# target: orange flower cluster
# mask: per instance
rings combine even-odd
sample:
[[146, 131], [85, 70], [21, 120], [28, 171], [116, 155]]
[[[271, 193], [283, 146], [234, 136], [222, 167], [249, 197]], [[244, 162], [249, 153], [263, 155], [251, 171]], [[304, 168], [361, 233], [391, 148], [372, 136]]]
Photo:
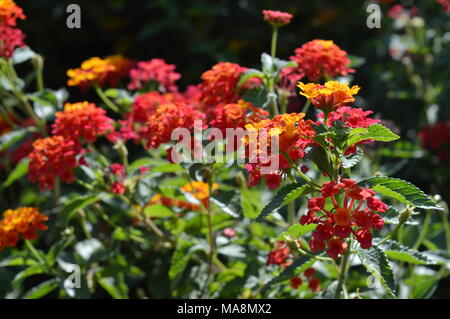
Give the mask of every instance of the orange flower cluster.
[[86, 164], [82, 155], [85, 151], [78, 142], [67, 139], [61, 136], [53, 136], [51, 137], [36, 140], [33, 144], [33, 150], [29, 155], [30, 162], [29, 167], [29, 178], [31, 182], [36, 182], [39, 184], [41, 191], [47, 189], [53, 189], [55, 182], [55, 178], [58, 177], [70, 184], [74, 179], [73, 169], [81, 165], [86, 165]]
[[238, 64], [226, 62], [222, 62], [213, 66], [211, 70], [204, 72], [201, 77], [204, 82], [200, 85], [202, 90], [202, 102], [208, 107], [214, 107], [218, 105], [223, 105], [238, 102], [239, 97], [236, 91], [236, 87], [241, 74], [248, 69], [238, 65]]
[[172, 64], [168, 64], [162, 59], [158, 59], [156, 58], [149, 61], [138, 62], [136, 68], [133, 68], [130, 72], [131, 83], [128, 85], [128, 89], [133, 90], [139, 89], [143, 87], [147, 84], [155, 83], [155, 82], [159, 85], [155, 88], [158, 90], [165, 91], [169, 91], [173, 92], [179, 90], [175, 84], [175, 82], [181, 77], [180, 73], [174, 72], [176, 66]]
[[347, 56], [347, 52], [342, 50], [335, 44], [331, 41], [316, 39], [305, 44], [301, 47], [295, 50], [295, 55], [289, 58], [298, 64], [297, 68], [298, 72], [306, 75], [310, 81], [316, 81], [323, 77], [335, 77], [339, 75], [346, 75], [355, 71], [349, 68], [350, 62]]
[[12, 0], [0, 0], [0, 24], [10, 26], [16, 26], [16, 20], [19, 19], [25, 19], [26, 17], [23, 12], [22, 8], [16, 5], [16, 3]]
[[228, 104], [222, 107], [220, 106], [215, 108], [214, 112], [214, 116], [213, 120], [209, 123], [210, 126], [218, 128], [225, 134], [227, 128], [244, 128], [246, 124], [251, 123], [256, 123], [260, 121], [268, 116], [268, 112], [260, 108], [255, 107], [250, 103], [240, 99], [237, 103]]
[[355, 85], [350, 88], [347, 83], [342, 84], [337, 81], [327, 81], [324, 85], [312, 83], [305, 84], [301, 82], [297, 83], [301, 91], [300, 94], [308, 98], [315, 107], [327, 113], [334, 111], [348, 103], [352, 102], [356, 99], [352, 96], [357, 94], [360, 89], [360, 86]]
[[[246, 154], [250, 161], [246, 166], [250, 180], [250, 186], [254, 186], [260, 182], [261, 177], [265, 178], [270, 190], [279, 187], [281, 180], [281, 175], [285, 169], [289, 168], [290, 164], [284, 155], [288, 155], [290, 159], [294, 162], [305, 156], [304, 149], [312, 142], [311, 139], [316, 135], [311, 125], [313, 121], [303, 120], [305, 113], [293, 113], [288, 114], [277, 115], [272, 119], [263, 120], [257, 123], [248, 124], [244, 127], [252, 134], [244, 138], [244, 142], [247, 147]], [[272, 172], [261, 174], [261, 167], [266, 166], [270, 166], [273, 160], [278, 160], [278, 170]], [[278, 137], [279, 152], [271, 153], [271, 141], [272, 137]], [[253, 151], [249, 145], [255, 143], [257, 145]], [[260, 145], [268, 145], [266, 150]]]
[[17, 19], [24, 19], [26, 18], [21, 8], [15, 4], [15, 2], [11, 0], [0, 0], [0, 57], [10, 58], [16, 48], [24, 46], [25, 44], [24, 42], [25, 36], [21, 30], [15, 27], [17, 23]]
[[132, 66], [132, 61], [119, 55], [112, 55], [114, 56], [109, 56], [104, 59], [97, 57], [93, 57], [87, 60], [83, 61], [80, 67], [75, 69], [70, 69], [66, 72], [69, 79], [67, 83], [70, 86], [78, 86], [83, 89], [94, 85], [102, 86], [106, 83], [114, 86], [119, 79], [127, 75]]
[[161, 144], [171, 142], [171, 135], [174, 129], [179, 128], [185, 128], [190, 129], [194, 127], [194, 120], [204, 120], [204, 114], [197, 111], [190, 105], [183, 103], [171, 103], [165, 104], [158, 105], [148, 118], [147, 124], [140, 129], [140, 137], [146, 140], [146, 148], [158, 148]]
[[37, 208], [29, 207], [21, 207], [15, 210], [10, 209], [5, 211], [3, 214], [3, 218], [0, 222], [0, 251], [5, 247], [15, 247], [21, 236], [30, 240], [37, 238], [37, 230], [46, 230], [47, 226], [43, 222], [47, 221], [48, 217], [41, 214]]
[[84, 102], [81, 102], [72, 104], [68, 103], [64, 105], [64, 111], [55, 113], [56, 119], [52, 126], [53, 128], [52, 134], [62, 136], [67, 139], [71, 139], [78, 140], [83, 139], [87, 142], [93, 143], [99, 135], [103, 134], [110, 130], [113, 130], [113, 120], [106, 116], [106, 111], [97, 107], [94, 103]]
[[[208, 203], [211, 192], [207, 183], [200, 181], [193, 181], [181, 187], [181, 191], [191, 196], [195, 199], [201, 202], [204, 207], [208, 207]], [[161, 204], [168, 207], [178, 207], [186, 210], [195, 211], [199, 211], [200, 207], [199, 205], [181, 200], [171, 198], [158, 194], [153, 196], [151, 200], [150, 205], [155, 204]], [[213, 191], [217, 190], [219, 186], [214, 182], [211, 187]]]

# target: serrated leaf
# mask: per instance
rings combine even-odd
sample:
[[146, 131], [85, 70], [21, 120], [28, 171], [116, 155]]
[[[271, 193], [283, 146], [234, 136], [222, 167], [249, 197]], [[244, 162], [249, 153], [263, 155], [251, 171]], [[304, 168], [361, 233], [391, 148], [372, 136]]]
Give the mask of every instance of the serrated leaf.
[[387, 142], [399, 139], [401, 137], [394, 133], [389, 129], [379, 124], [373, 124], [366, 128], [355, 128], [350, 132], [349, 137], [347, 141], [347, 147], [351, 146], [361, 141], [366, 140], [371, 140]]
[[383, 286], [392, 297], [396, 297], [396, 293], [395, 284], [393, 273], [388, 261], [387, 257], [379, 247], [373, 246], [368, 249], [363, 249], [357, 246], [356, 252], [361, 261], [364, 266]]
[[295, 240], [304, 235], [314, 230], [317, 226], [316, 224], [304, 225], [297, 224], [295, 225], [291, 225], [288, 229], [287, 231], [281, 233], [276, 239], [277, 240], [282, 241], [286, 240], [286, 236], [288, 236], [292, 239]]
[[324, 172], [330, 176], [332, 175], [333, 167], [328, 155], [326, 153], [322, 147], [313, 146], [310, 151], [309, 151], [307, 156], [316, 164], [320, 171]]
[[375, 191], [386, 196], [391, 197], [409, 205], [425, 209], [443, 210], [443, 208], [435, 203], [421, 190], [409, 182], [399, 179], [387, 177], [372, 177], [358, 183], [359, 186], [369, 187]]
[[46, 295], [55, 289], [59, 286], [59, 280], [58, 278], [54, 278], [41, 283], [38, 285], [30, 289], [23, 297], [23, 299], [37, 299], [42, 297]]
[[192, 252], [190, 252], [190, 248], [195, 244], [192, 242], [183, 241], [178, 244], [174, 253], [172, 257], [171, 264], [169, 271], [169, 278], [174, 279], [180, 275], [184, 270], [190, 258], [191, 258]]
[[7, 187], [14, 183], [17, 180], [21, 178], [28, 173], [29, 163], [29, 158], [23, 158], [16, 166], [13, 170], [8, 176], [6, 180], [3, 184], [2, 187]]
[[258, 202], [258, 197], [256, 196], [252, 196], [252, 191], [254, 190], [250, 190], [245, 187], [241, 187], [241, 202], [242, 210], [244, 217], [251, 219], [251, 220], [257, 217], [262, 207], [260, 209], [260, 202]]
[[304, 184], [300, 183], [294, 183], [286, 186], [279, 190], [275, 197], [265, 206], [259, 215], [256, 219], [255, 222], [259, 222], [263, 220], [265, 217], [281, 208], [282, 207], [286, 205], [285, 203], [286, 197], [288, 197], [293, 192], [297, 193], [298, 188], [303, 188]]
[[317, 260], [313, 258], [301, 257], [293, 262], [292, 264], [288, 266], [276, 277], [267, 282], [264, 286], [261, 292], [263, 294], [274, 284], [283, 282], [292, 278], [293, 277], [298, 275], [306, 270], [312, 266]]
[[387, 241], [378, 246], [389, 258], [410, 263], [415, 264], [420, 264], [424, 265], [431, 264], [436, 264], [432, 260], [428, 259], [426, 255], [418, 251], [409, 248], [393, 240], [387, 240]]
[[361, 148], [358, 148], [356, 153], [352, 155], [346, 156], [341, 155], [342, 167], [345, 168], [350, 168], [354, 166], [361, 160], [363, 156], [363, 152]]
[[103, 193], [98, 193], [100, 194], [88, 195], [78, 196], [68, 201], [59, 213], [60, 216], [64, 216], [66, 224], [67, 224], [76, 212], [81, 209], [85, 208], [94, 203], [103, 199], [111, 197], [110, 195]]

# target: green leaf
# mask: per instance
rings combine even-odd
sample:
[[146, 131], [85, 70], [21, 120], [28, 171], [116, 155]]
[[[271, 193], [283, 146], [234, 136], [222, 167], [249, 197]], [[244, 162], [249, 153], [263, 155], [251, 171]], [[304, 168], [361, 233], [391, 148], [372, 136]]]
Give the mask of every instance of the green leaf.
[[274, 284], [283, 282], [292, 278], [298, 275], [306, 270], [312, 266], [317, 260], [313, 258], [301, 257], [293, 262], [293, 263], [285, 268], [281, 273], [281, 274], [267, 282], [264, 286], [261, 292], [263, 294]]
[[103, 199], [109, 198], [110, 194], [100, 193], [99, 194], [89, 195], [78, 196], [68, 201], [59, 213], [60, 216], [65, 216], [66, 226], [70, 220], [73, 216], [73, 214], [80, 210], [89, 206]]
[[264, 75], [260, 70], [254, 69], [250, 69], [242, 73], [242, 74], [238, 83], [237, 86], [238, 89], [250, 79], [254, 77], [257, 77], [262, 79], [264, 76]]
[[259, 196], [251, 196], [257, 191], [251, 190], [249, 189], [244, 186], [242, 186], [240, 191], [241, 195], [241, 202], [242, 210], [244, 217], [245, 217], [252, 220], [252, 219], [256, 218], [261, 210], [262, 207], [260, 208]]
[[46, 295], [55, 289], [59, 286], [59, 279], [55, 278], [54, 278], [41, 283], [38, 285], [30, 289], [23, 297], [23, 299], [37, 299], [42, 297]]
[[387, 142], [399, 139], [400, 137], [392, 132], [391, 130], [379, 124], [373, 124], [366, 128], [355, 128], [350, 132], [349, 137], [347, 144], [348, 147], [353, 145], [361, 141], [366, 140], [371, 140]]
[[350, 168], [354, 166], [361, 160], [363, 156], [363, 152], [361, 148], [358, 148], [356, 153], [352, 155], [346, 156], [340, 155], [340, 156], [342, 163], [342, 167], [345, 168]]
[[49, 250], [46, 256], [47, 262], [51, 267], [54, 263], [55, 263], [57, 258], [62, 251], [75, 240], [75, 235], [71, 235], [66, 238], [61, 239], [52, 245]]
[[28, 159], [27, 157], [22, 159], [8, 176], [6, 180], [3, 184], [2, 187], [8, 187], [12, 184], [17, 180], [21, 178], [28, 173], [29, 163], [29, 157]]
[[25, 138], [28, 133], [32, 131], [32, 128], [26, 128], [22, 129], [18, 129], [7, 133], [0, 136], [0, 152], [4, 151], [8, 149], [14, 144]]
[[128, 288], [125, 282], [123, 273], [118, 273], [118, 274], [114, 276], [102, 277], [98, 278], [98, 283], [115, 299], [124, 299], [128, 298]]
[[361, 66], [366, 63], [366, 59], [363, 57], [352, 55], [347, 55], [347, 56], [350, 61], [350, 63], [349, 67], [352, 68], [356, 68], [360, 66]]
[[41, 265], [37, 264], [29, 267], [22, 271], [16, 274], [12, 282], [12, 287], [16, 288], [20, 286], [24, 279], [34, 275], [45, 273], [45, 268]]
[[332, 176], [333, 168], [333, 166], [328, 156], [325, 151], [322, 147], [315, 146], [314, 145], [308, 153], [307, 156], [316, 164], [320, 171], [324, 172], [329, 175], [327, 176]]
[[368, 249], [363, 249], [358, 246], [356, 252], [361, 261], [364, 266], [383, 286], [392, 297], [396, 297], [395, 283], [393, 273], [388, 261], [387, 257], [379, 247], [373, 246]]
[[411, 183], [400, 179], [385, 177], [372, 177], [358, 183], [358, 186], [369, 187], [375, 191], [386, 196], [391, 197], [399, 201], [419, 208], [428, 209], [443, 210], [443, 208], [435, 203], [422, 191]]
[[195, 244], [189, 240], [189, 242], [181, 240], [178, 244], [174, 253], [172, 257], [171, 264], [169, 271], [169, 278], [174, 279], [180, 275], [184, 270], [190, 258], [191, 258], [192, 252], [190, 252], [190, 248]]
[[387, 241], [378, 246], [389, 258], [410, 263], [415, 264], [420, 264], [424, 265], [431, 264], [436, 264], [432, 260], [428, 259], [426, 255], [418, 251], [409, 248], [393, 240], [387, 240]]
[[281, 233], [276, 239], [277, 240], [282, 241], [286, 240], [286, 236], [294, 240], [298, 239], [299, 237], [304, 235], [314, 230], [317, 226], [316, 224], [304, 225], [297, 224], [295, 225], [291, 225], [288, 229], [287, 231]]
[[296, 198], [295, 196], [299, 196], [304, 192], [299, 192], [299, 187], [304, 191], [305, 189], [304, 187], [305, 185], [301, 183], [294, 183], [286, 186], [279, 190], [275, 197], [274, 197], [272, 201], [267, 204], [256, 219], [255, 222], [259, 222], [263, 220], [267, 215], [271, 214], [284, 206], [288, 203]]
[[253, 103], [252, 104], [256, 107], [263, 108], [267, 106], [269, 100], [268, 97], [268, 93], [269, 93], [263, 86], [259, 86], [248, 90], [244, 93], [244, 94], [242, 98], [247, 102]]
[[161, 204], [153, 204], [146, 207], [145, 206], [144, 212], [148, 217], [153, 218], [160, 218], [171, 217], [175, 215], [175, 213], [167, 207]]

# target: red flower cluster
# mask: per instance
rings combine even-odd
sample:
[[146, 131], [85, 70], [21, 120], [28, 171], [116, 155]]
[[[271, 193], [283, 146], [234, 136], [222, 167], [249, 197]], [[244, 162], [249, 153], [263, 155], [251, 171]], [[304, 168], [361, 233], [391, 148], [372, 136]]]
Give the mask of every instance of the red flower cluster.
[[140, 137], [146, 140], [146, 148], [158, 148], [161, 144], [171, 142], [171, 135], [174, 129], [179, 128], [185, 128], [190, 129], [194, 127], [194, 120], [203, 120], [205, 115], [197, 111], [190, 105], [183, 103], [171, 103], [169, 104], [162, 104], [156, 107], [149, 117], [147, 124], [140, 129]]
[[[355, 181], [348, 179], [344, 179], [338, 183], [331, 181], [323, 184], [322, 190], [322, 197], [311, 198], [308, 203], [308, 212], [300, 218], [300, 224], [318, 224], [309, 243], [311, 250], [315, 252], [323, 250], [328, 246], [327, 253], [331, 258], [336, 259], [344, 252], [347, 247], [344, 239], [354, 234], [361, 247], [368, 250], [372, 245], [372, 236], [370, 229], [382, 230], [384, 223], [381, 216], [375, 212], [384, 213], [387, 209], [387, 205], [375, 197], [375, 192], [368, 188], [362, 188], [357, 185]], [[326, 208], [327, 198], [331, 199], [333, 206], [332, 211]], [[342, 193], [344, 196], [342, 203], [339, 198]], [[366, 203], [366, 207], [362, 206]]]
[[[373, 124], [379, 123], [381, 121], [378, 119], [374, 119], [367, 117], [373, 113], [373, 111], [364, 111], [360, 108], [355, 108], [344, 106], [337, 109], [336, 111], [329, 113], [327, 126], [332, 126], [335, 121], [340, 121], [344, 123], [344, 126], [355, 128], [358, 127], [366, 128]], [[317, 116], [323, 119], [324, 115], [325, 114], [321, 113]]]
[[37, 238], [37, 230], [46, 230], [47, 226], [43, 222], [48, 220], [48, 217], [41, 214], [37, 208], [29, 207], [21, 207], [15, 210], [10, 209], [5, 211], [3, 214], [3, 218], [0, 222], [0, 251], [5, 247], [14, 247], [22, 235], [26, 239], [31, 240]]
[[[314, 268], [311, 267], [304, 271], [303, 275], [305, 276], [308, 281], [308, 287], [314, 292], [316, 292], [320, 290], [320, 281], [317, 277], [313, 277], [316, 271]], [[298, 287], [302, 285], [303, 281], [300, 277], [297, 276], [290, 279], [290, 284], [293, 289], [298, 289]]]
[[218, 128], [225, 134], [227, 128], [244, 128], [245, 125], [249, 123], [256, 123], [260, 121], [268, 116], [268, 112], [262, 109], [255, 107], [250, 103], [240, 99], [237, 103], [233, 103], [223, 106], [219, 106], [214, 109], [214, 115], [213, 119], [210, 123], [210, 126]]
[[85, 151], [78, 142], [66, 139], [60, 135], [36, 140], [33, 144], [33, 150], [29, 155], [30, 160], [29, 169], [29, 178], [31, 182], [38, 182], [41, 190], [49, 189], [53, 189], [56, 177], [60, 178], [67, 183], [71, 183], [74, 179], [73, 169], [81, 165], [86, 165], [86, 164], [82, 155]]
[[347, 57], [347, 52], [342, 50], [332, 41], [322, 40], [316, 39], [305, 44], [295, 50], [295, 55], [289, 58], [298, 64], [297, 68], [298, 72], [307, 76], [310, 81], [316, 81], [323, 77], [335, 77], [339, 75], [346, 75], [355, 71], [352, 69], [348, 68], [350, 61]]
[[439, 121], [432, 126], [425, 126], [423, 130], [417, 134], [422, 141], [423, 147], [427, 149], [437, 153], [440, 159], [446, 160], [448, 156], [448, 143], [450, 140], [450, 120], [444, 122]]
[[293, 17], [293, 15], [285, 12], [269, 10], [262, 10], [264, 20], [274, 27], [280, 27], [290, 23], [290, 22]]
[[[283, 170], [288, 169], [291, 165], [284, 155], [287, 154], [294, 163], [305, 155], [304, 150], [313, 141], [309, 140], [316, 135], [311, 125], [312, 122], [303, 120], [305, 113], [292, 113], [288, 114], [277, 115], [272, 119], [261, 120], [259, 122], [247, 124], [246, 129], [251, 135], [245, 137], [244, 142], [246, 146], [246, 155], [250, 162], [246, 167], [250, 180], [248, 185], [255, 186], [260, 182], [261, 177], [265, 178], [270, 190], [279, 187], [281, 182]], [[279, 161], [278, 170], [262, 174], [261, 167], [269, 167], [274, 160]], [[274, 154], [270, 153], [271, 144], [273, 136], [278, 138], [279, 153]], [[251, 145], [256, 145], [253, 149]]]
[[178, 89], [174, 82], [181, 78], [180, 74], [174, 71], [176, 66], [172, 64], [168, 64], [162, 59], [158, 59], [156, 58], [149, 61], [138, 62], [136, 67], [130, 71], [130, 75], [131, 81], [128, 86], [129, 90], [134, 90], [142, 88], [146, 83], [153, 82], [157, 82], [157, 89], [164, 91], [177, 91]]
[[212, 69], [207, 71], [202, 74], [201, 78], [203, 82], [200, 86], [202, 93], [202, 102], [208, 107], [215, 107], [218, 105], [223, 105], [238, 102], [239, 97], [236, 91], [236, 87], [241, 74], [248, 69], [238, 65], [238, 64], [226, 62], [222, 62], [213, 66]]
[[17, 19], [24, 19], [26, 18], [21, 8], [15, 4], [14, 0], [0, 0], [0, 57], [9, 58], [12, 56], [15, 49], [21, 47], [25, 46], [24, 40], [25, 36], [23, 32], [19, 29], [15, 27], [17, 23]]
[[84, 139], [84, 141], [91, 143], [95, 142], [96, 138], [100, 135], [104, 134], [108, 131], [113, 130], [113, 120], [106, 116], [106, 111], [100, 108], [96, 107], [94, 103], [84, 102], [80, 102], [72, 104], [68, 103], [64, 105], [64, 111], [55, 113], [56, 119], [52, 126], [53, 128], [52, 134], [62, 136], [66, 139], [72, 139], [77, 140]]
[[24, 40], [25, 36], [21, 30], [16, 28], [5, 25], [0, 25], [0, 57], [10, 58], [12, 56], [15, 49], [21, 47], [25, 46]]
[[441, 3], [442, 8], [446, 13], [450, 13], [450, 0], [436, 0], [440, 5]]
[[286, 261], [289, 259], [289, 255], [290, 251], [288, 246], [285, 245], [285, 242], [282, 241], [277, 243], [277, 248], [271, 251], [268, 255], [266, 263], [266, 266], [273, 264], [280, 266], [280, 265], [287, 266], [292, 263]]

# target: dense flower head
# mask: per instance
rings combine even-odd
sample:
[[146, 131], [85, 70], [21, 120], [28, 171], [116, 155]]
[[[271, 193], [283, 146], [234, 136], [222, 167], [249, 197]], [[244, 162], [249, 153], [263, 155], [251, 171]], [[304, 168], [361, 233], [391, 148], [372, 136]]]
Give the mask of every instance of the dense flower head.
[[243, 100], [240, 100], [236, 103], [232, 103], [217, 107], [214, 111], [214, 115], [213, 119], [210, 123], [210, 126], [218, 128], [225, 134], [227, 128], [244, 128], [246, 124], [251, 123], [256, 123], [260, 121], [268, 116], [268, 112], [260, 108], [254, 107], [252, 103], [247, 102]]
[[277, 243], [277, 248], [271, 251], [268, 255], [266, 263], [266, 266], [273, 264], [280, 266], [281, 265], [285, 266], [289, 265], [288, 261], [290, 252], [289, 248], [283, 241]]
[[55, 114], [56, 119], [53, 125], [53, 134], [62, 136], [67, 139], [71, 139], [78, 140], [82, 139], [87, 142], [93, 143], [98, 136], [104, 134], [108, 131], [113, 130], [113, 120], [106, 116], [106, 110], [96, 107], [94, 103], [84, 102], [77, 103], [65, 103], [64, 110]]
[[15, 26], [17, 22], [15, 21], [18, 19], [25, 19], [26, 17], [23, 12], [22, 8], [21, 8], [12, 0], [0, 0], [0, 24], [10, 26]]
[[450, 120], [445, 122], [439, 121], [431, 126], [425, 126], [422, 131], [419, 132], [418, 135], [422, 142], [423, 147], [429, 150], [437, 153], [439, 157], [443, 160], [447, 159], [448, 153], [448, 143], [450, 140]]
[[[373, 111], [365, 111], [360, 108], [355, 108], [344, 106], [339, 108], [335, 111], [331, 112], [328, 117], [328, 121], [327, 125], [332, 126], [335, 121], [341, 121], [345, 126], [353, 128], [359, 127], [366, 128], [373, 124], [379, 123], [382, 120], [369, 118]], [[324, 114], [320, 113], [318, 116], [319, 118], [323, 118]]]
[[14, 50], [17, 48], [25, 46], [24, 38], [25, 40], [25, 34], [19, 29], [6, 25], [0, 25], [0, 57], [8, 58], [12, 57]]
[[241, 74], [248, 69], [238, 65], [238, 64], [226, 62], [220, 62], [212, 67], [212, 69], [207, 71], [202, 74], [201, 78], [203, 81], [200, 86], [202, 91], [202, 102], [209, 107], [214, 107], [221, 104], [223, 105], [237, 102], [239, 98], [236, 88], [238, 82]]
[[347, 56], [347, 52], [340, 49], [333, 41], [316, 39], [305, 44], [295, 50], [295, 55], [289, 58], [297, 63], [297, 68], [299, 72], [306, 75], [310, 81], [316, 81], [324, 77], [335, 77], [340, 75], [344, 76], [355, 71], [352, 69], [348, 68], [350, 61]]
[[436, 0], [442, 7], [443, 11], [447, 12], [446, 13], [450, 14], [450, 0]]
[[43, 222], [47, 221], [48, 217], [40, 213], [37, 208], [31, 207], [21, 207], [15, 210], [11, 209], [7, 210], [3, 213], [3, 217], [0, 221], [0, 251], [5, 247], [15, 247], [18, 241], [22, 237], [29, 240], [36, 239], [38, 230], [46, 230], [47, 226]]
[[108, 79], [110, 73], [116, 71], [116, 67], [109, 62], [108, 60], [97, 57], [92, 57], [87, 60], [83, 61], [80, 67], [75, 69], [70, 69], [66, 72], [69, 79], [67, 83], [70, 86], [78, 86], [81, 88], [85, 88], [93, 85], [97, 85], [102, 86]]
[[147, 121], [140, 131], [140, 137], [146, 140], [146, 148], [158, 148], [161, 144], [171, 142], [171, 135], [174, 129], [179, 128], [185, 128], [190, 129], [194, 127], [194, 122], [197, 120], [203, 120], [205, 115], [197, 111], [190, 105], [183, 103], [171, 103], [167, 104], [158, 105], [149, 117]]
[[[315, 252], [323, 250], [327, 247], [327, 253], [331, 258], [336, 259], [346, 250], [347, 244], [344, 240], [353, 234], [363, 250], [372, 247], [372, 238], [371, 229], [381, 230], [384, 225], [383, 219], [375, 212], [384, 213], [387, 209], [387, 205], [375, 197], [375, 192], [368, 188], [363, 188], [357, 185], [355, 181], [348, 179], [344, 179], [339, 182], [331, 181], [323, 184], [321, 197], [314, 197], [309, 200], [307, 213], [300, 218], [300, 224], [316, 224], [318, 225], [313, 233], [310, 243], [311, 250]], [[329, 210], [326, 205], [328, 199], [332, 202], [333, 208]], [[340, 204], [339, 197], [343, 194], [343, 200]]]
[[111, 86], [115, 86], [119, 80], [129, 75], [129, 73], [134, 63], [131, 59], [126, 58], [119, 54], [109, 56], [105, 57], [105, 61], [110, 65], [114, 66], [114, 70], [108, 71], [105, 81]]
[[[304, 113], [279, 114], [272, 119], [265, 119], [255, 123], [246, 124], [245, 128], [250, 134], [243, 139], [246, 146], [246, 156], [251, 159], [250, 163], [246, 165], [247, 172], [249, 176], [249, 185], [253, 186], [257, 185], [262, 177], [265, 178], [266, 182], [270, 189], [278, 188], [281, 182], [283, 170], [287, 169], [291, 166], [286, 158], [287, 154], [293, 163], [305, 155], [304, 151], [307, 146], [312, 143], [311, 138], [315, 137], [315, 132], [312, 127], [310, 120], [306, 121], [303, 119], [305, 115]], [[276, 171], [261, 174], [261, 168], [265, 166], [270, 166], [272, 160], [277, 160], [279, 164]], [[272, 144], [272, 138], [277, 138], [279, 151], [273, 154], [270, 152]], [[251, 147], [252, 143], [256, 146]]]
[[125, 185], [121, 182], [115, 181], [111, 186], [111, 192], [116, 194], [120, 195], [124, 194], [126, 190]]
[[300, 94], [308, 98], [315, 107], [325, 112], [335, 111], [346, 104], [354, 101], [355, 100], [353, 96], [357, 94], [360, 88], [360, 87], [356, 85], [349, 87], [348, 83], [341, 83], [337, 81], [327, 81], [324, 85], [313, 83], [309, 83], [305, 84], [299, 81], [298, 86], [301, 89]]
[[55, 182], [55, 178], [58, 177], [70, 184], [75, 178], [73, 171], [76, 167], [86, 164], [82, 155], [85, 151], [78, 142], [59, 136], [51, 136], [53, 137], [44, 138], [36, 140], [33, 144], [33, 149], [29, 156], [30, 161], [29, 168], [29, 178], [31, 182], [37, 182], [39, 185], [41, 190], [49, 189], [53, 189]]
[[178, 89], [175, 83], [181, 76], [180, 74], [174, 71], [176, 66], [172, 64], [168, 64], [162, 59], [155, 58], [148, 61], [144, 61], [138, 62], [135, 68], [131, 69], [129, 74], [131, 79], [127, 89], [134, 90], [143, 88], [147, 84], [157, 83], [156, 89], [163, 91], [177, 91]]
[[263, 13], [264, 20], [274, 27], [280, 27], [290, 23], [290, 22], [293, 17], [293, 15], [285, 12], [270, 10], [262, 10], [262, 15]]

